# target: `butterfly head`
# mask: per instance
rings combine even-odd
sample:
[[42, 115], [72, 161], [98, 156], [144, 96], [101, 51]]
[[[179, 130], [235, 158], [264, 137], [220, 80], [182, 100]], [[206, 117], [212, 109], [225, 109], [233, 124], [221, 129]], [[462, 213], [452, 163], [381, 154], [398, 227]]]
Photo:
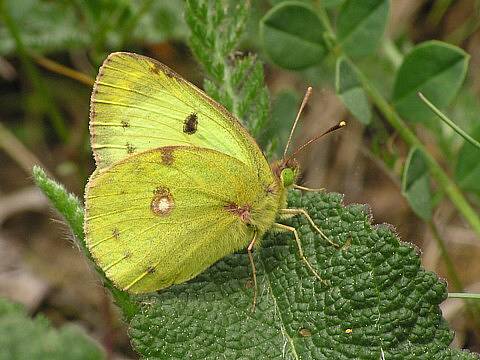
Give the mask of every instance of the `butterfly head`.
[[283, 159], [272, 164], [272, 169], [274, 173], [277, 177], [280, 183], [283, 188], [288, 188], [292, 187], [295, 183], [300, 174], [300, 171], [298, 163], [295, 159], [286, 159], [288, 160]]

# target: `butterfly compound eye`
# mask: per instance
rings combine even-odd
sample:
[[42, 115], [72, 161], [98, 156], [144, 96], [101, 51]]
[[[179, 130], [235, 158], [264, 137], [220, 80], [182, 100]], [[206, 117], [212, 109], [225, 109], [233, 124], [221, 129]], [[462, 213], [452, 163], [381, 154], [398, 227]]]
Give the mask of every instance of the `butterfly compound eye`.
[[286, 168], [282, 170], [281, 175], [281, 179], [284, 187], [288, 187], [293, 185], [295, 180], [295, 174], [292, 168]]

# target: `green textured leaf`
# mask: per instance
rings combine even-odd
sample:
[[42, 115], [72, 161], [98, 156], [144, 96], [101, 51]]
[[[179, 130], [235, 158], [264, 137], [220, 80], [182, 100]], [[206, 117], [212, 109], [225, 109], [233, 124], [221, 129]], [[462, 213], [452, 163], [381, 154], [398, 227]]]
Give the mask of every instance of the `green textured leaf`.
[[339, 58], [336, 67], [336, 79], [335, 83], [336, 91], [344, 104], [354, 117], [358, 119], [362, 123], [366, 125], [370, 123], [372, 114], [366, 93], [365, 92], [355, 73], [349, 64], [343, 58]]
[[[465, 190], [480, 193], [480, 150], [473, 145], [467, 142], [466, 141], [459, 152], [457, 165], [455, 173], [456, 180], [457, 180], [460, 187]], [[471, 136], [478, 141], [480, 141], [480, 126], [477, 126]]]
[[428, 41], [417, 46], [405, 57], [396, 77], [393, 93], [393, 104], [401, 115], [407, 120], [417, 122], [427, 121], [434, 116], [428, 107], [418, 98], [417, 93], [421, 92], [433, 103], [441, 109], [448, 105], [454, 98], [464, 80], [468, 65], [469, 55], [459, 48], [439, 41]]
[[305, 219], [295, 217], [285, 222], [298, 228], [306, 255], [329, 285], [316, 280], [301, 261], [291, 234], [269, 235], [255, 255], [259, 288], [259, 295], [256, 311], [251, 313], [252, 293], [248, 258], [244, 252], [227, 257], [190, 282], [172, 287], [157, 294], [138, 297], [143, 310], [131, 320], [130, 336], [137, 352], [150, 359], [379, 359], [383, 350], [385, 359], [478, 359], [478, 356], [449, 348], [453, 335], [442, 316], [438, 306], [447, 296], [446, 287], [433, 273], [424, 271], [420, 265], [420, 258], [412, 246], [401, 243], [389, 226], [371, 226], [369, 213], [364, 206], [357, 205], [344, 207], [338, 194], [309, 194], [302, 196], [297, 192], [291, 192], [289, 206], [305, 208], [328, 236], [342, 247], [338, 250], [313, 233]]
[[389, 0], [347, 0], [340, 9], [337, 26], [338, 39], [344, 51], [351, 56], [364, 56], [373, 53], [377, 47], [383, 35], [388, 17], [389, 7]]
[[426, 221], [431, 220], [432, 214], [432, 195], [430, 185], [430, 181], [427, 163], [422, 151], [417, 148], [412, 148], [407, 159], [404, 170], [402, 181], [402, 193], [408, 201], [413, 211], [421, 218]]
[[11, 303], [4, 299], [0, 298], [0, 360], [27, 360], [38, 359], [61, 360], [65, 359], [74, 360], [88, 360], [105, 359], [106, 356], [96, 343], [87, 336], [82, 329], [77, 326], [71, 325], [66, 325], [59, 329], [52, 328], [48, 320], [44, 317], [39, 315], [32, 319], [28, 317], [24, 309], [19, 305]]
[[276, 64], [287, 69], [302, 69], [320, 63], [326, 54], [326, 46], [324, 40], [324, 29], [319, 17], [309, 6], [299, 2], [288, 1], [281, 3], [273, 8], [265, 15], [261, 21], [260, 26], [261, 35], [265, 51], [272, 61]]

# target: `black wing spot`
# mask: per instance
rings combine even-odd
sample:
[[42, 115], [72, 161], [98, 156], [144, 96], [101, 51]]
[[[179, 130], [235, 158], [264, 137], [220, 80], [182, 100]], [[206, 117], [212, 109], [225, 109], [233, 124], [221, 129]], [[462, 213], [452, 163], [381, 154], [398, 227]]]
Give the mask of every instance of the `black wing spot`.
[[130, 154], [134, 153], [136, 149], [135, 146], [131, 145], [133, 144], [128, 143], [127, 142], [125, 146], [126, 146], [127, 153]]
[[112, 231], [112, 235], [115, 240], [118, 240], [120, 236], [120, 232], [118, 228], [114, 228]]
[[198, 123], [198, 117], [196, 113], [191, 113], [193, 114], [188, 115], [184, 122], [183, 131], [185, 133], [190, 135], [195, 133], [197, 131]]

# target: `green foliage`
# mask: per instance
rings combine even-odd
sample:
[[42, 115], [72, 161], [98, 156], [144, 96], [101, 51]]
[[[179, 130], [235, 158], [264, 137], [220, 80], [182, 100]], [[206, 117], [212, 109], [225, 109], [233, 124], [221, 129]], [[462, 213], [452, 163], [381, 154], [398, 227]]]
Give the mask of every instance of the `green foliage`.
[[[437, 162], [435, 158], [429, 154], [416, 135], [407, 125], [402, 116], [411, 121], [423, 121], [437, 136], [439, 145], [449, 158], [453, 158], [449, 145], [444, 135], [442, 124], [437, 121], [432, 123], [433, 113], [417, 96], [419, 91], [440, 107], [448, 105], [459, 91], [465, 77], [469, 56], [462, 50], [454, 46], [438, 41], [429, 41], [416, 46], [402, 61], [400, 53], [395, 49], [391, 41], [387, 41], [391, 67], [390, 72], [395, 72], [396, 79], [393, 88], [393, 107], [383, 94], [392, 90], [385, 86], [389, 79], [379, 78], [381, 91], [377, 89], [372, 80], [349, 58], [349, 54], [360, 54], [363, 49], [373, 50], [383, 33], [384, 21], [388, 13], [384, 3], [374, 0], [366, 2], [345, 1], [343, 9], [358, 7], [361, 11], [345, 11], [340, 17], [351, 16], [351, 21], [339, 20], [336, 33], [324, 8], [320, 4], [314, 10], [301, 3], [283, 2], [271, 9], [262, 20], [262, 25], [277, 19], [277, 13], [281, 13], [283, 21], [290, 17], [295, 18], [295, 12], [309, 12], [311, 17], [321, 22], [321, 35], [317, 27], [305, 26], [302, 30], [301, 37], [307, 39], [317, 38], [316, 46], [322, 46], [324, 40], [327, 39], [329, 55], [337, 60], [337, 70], [336, 85], [337, 91], [349, 110], [361, 121], [367, 118], [365, 99], [365, 92], [375, 105], [382, 117], [394, 128], [409, 147], [418, 147], [424, 154], [430, 173], [443, 192], [447, 194], [459, 211], [471, 225], [475, 232], [480, 235], [480, 217], [468, 202], [458, 187]], [[289, 40], [279, 38], [278, 42], [268, 41], [264, 36], [263, 45], [266, 52], [270, 54], [279, 52]], [[282, 32], [287, 38], [298, 31], [298, 24], [282, 21]], [[291, 63], [303, 61], [304, 53], [291, 51]], [[349, 31], [353, 34], [358, 34], [356, 41], [350, 44], [344, 43]], [[369, 37], [363, 36], [375, 27], [366, 26], [371, 21], [376, 24], [377, 32]], [[354, 24], [351, 31], [342, 30], [342, 26], [346, 26]], [[292, 67], [274, 60], [274, 62], [288, 69]], [[309, 65], [316, 65], [324, 58], [322, 57]], [[396, 64], [401, 63], [400, 68], [396, 72]], [[375, 64], [383, 64], [375, 58]], [[384, 73], [383, 69], [375, 73]], [[353, 88], [355, 91], [345, 91]], [[372, 40], [375, 45], [368, 42]]]
[[[403, 193], [407, 198], [414, 212], [427, 221], [431, 219], [433, 208], [430, 186], [430, 175], [437, 183], [440, 193], [446, 193], [458, 209], [469, 222], [476, 233], [480, 235], [480, 219], [477, 212], [468, 202], [457, 186], [426, 149], [413, 131], [406, 124], [402, 116], [411, 121], [421, 121], [432, 129], [440, 147], [450, 157], [454, 159], [456, 154], [451, 150], [445, 134], [443, 124], [433, 119], [433, 113], [416, 95], [420, 90], [435, 104], [444, 107], [448, 105], [459, 91], [465, 77], [469, 56], [462, 50], [451, 45], [437, 41], [426, 42], [415, 47], [404, 59], [392, 41], [387, 41], [384, 54], [376, 53], [374, 57], [363, 59], [359, 66], [351, 61], [350, 56], [372, 55], [382, 36], [388, 13], [388, 1], [352, 1], [346, 0], [339, 11], [335, 29], [332, 25], [329, 15], [321, 4], [310, 10], [322, 23], [322, 39], [328, 39], [330, 52], [328, 58], [334, 58], [337, 62], [335, 86], [337, 93], [347, 107], [358, 120], [373, 127], [379, 121], [368, 124], [370, 117], [367, 95], [374, 104], [378, 115], [392, 126], [411, 149], [405, 168], [403, 179]], [[472, 186], [474, 180], [480, 177], [477, 173], [478, 151], [471, 148], [462, 155], [463, 165], [457, 167], [457, 179], [460, 173], [463, 180]], [[470, 354], [459, 352], [454, 354], [436, 356], [432, 354], [418, 353], [412, 349], [408, 356], [417, 358], [422, 354], [428, 358], [459, 358], [470, 357]], [[289, 42], [279, 43], [263, 40], [263, 47], [268, 54], [275, 53]], [[267, 13], [262, 21], [269, 22], [271, 15], [287, 7], [283, 3], [276, 6]], [[288, 9], [292, 16], [297, 11], [305, 11], [306, 6], [298, 4], [291, 4]], [[317, 31], [306, 26], [301, 37], [318, 36]], [[289, 62], [302, 61], [304, 56], [293, 51]], [[283, 33], [290, 34], [296, 26], [289, 27], [288, 22], [284, 21]], [[369, 76], [365, 75], [363, 68], [376, 77], [380, 91]], [[384, 94], [393, 93], [393, 106], [389, 104]], [[395, 80], [393, 87], [389, 86], [390, 81], [389, 74], [394, 74]], [[409, 358], [406, 354], [397, 357], [385, 354], [385, 358]], [[293, 68], [272, 59], [274, 63], [288, 69]], [[311, 73], [319, 68], [312, 68], [306, 75], [311, 79]], [[381, 68], [387, 61], [391, 66]], [[317, 65], [324, 58], [310, 64]], [[326, 60], [322, 67], [329, 68]], [[397, 65], [401, 65], [397, 72]]]
[[372, 116], [367, 96], [356, 75], [352, 68], [345, 59], [340, 58], [337, 60], [336, 71], [336, 79], [335, 86], [337, 94], [341, 99], [346, 107], [352, 114], [355, 117], [362, 123], [366, 125], [370, 123]]
[[[7, 11], [21, 30], [23, 39], [26, 47], [32, 51], [41, 52], [53, 51], [66, 48], [76, 48], [84, 46], [88, 43], [88, 37], [85, 31], [78, 31], [75, 10], [68, 2], [61, 1], [51, 2], [28, 0], [23, 1], [7, 0], [2, 0]], [[5, 55], [13, 53], [16, 48], [15, 41], [4, 24], [0, 23], [0, 54]]]
[[339, 43], [347, 54], [353, 57], [369, 55], [375, 51], [382, 37], [388, 17], [389, 7], [389, 0], [365, 0], [361, 1], [351, 0], [347, 0], [340, 9], [339, 16], [337, 22], [337, 31]]
[[[181, 1], [158, 1], [145, 0], [123, 1], [101, 0], [89, 1], [53, 1], [27, 0], [20, 1], [8, 0], [3, 0], [8, 11], [19, 28], [26, 47], [31, 51], [43, 53], [68, 49], [68, 50], [86, 48], [93, 50], [99, 58], [103, 58], [108, 48], [121, 48], [125, 43], [146, 42], [157, 42], [184, 34], [185, 28], [181, 20], [183, 5]], [[15, 41], [4, 26], [0, 22], [0, 55], [10, 54], [16, 49]]]
[[0, 298], [0, 360], [9, 360], [13, 359], [20, 360], [42, 359], [57, 360], [69, 359], [70, 360], [87, 360], [106, 359], [105, 355], [96, 343], [89, 339], [85, 333], [78, 327], [74, 325], [67, 325], [57, 330], [52, 328], [48, 320], [40, 314], [33, 319], [29, 318], [22, 306], [8, 302], [7, 300]]
[[417, 93], [420, 92], [440, 108], [447, 106], [458, 92], [465, 78], [469, 57], [464, 51], [456, 47], [437, 41], [428, 41], [416, 46], [405, 58], [397, 73], [393, 91], [393, 102], [400, 115], [409, 121], [420, 122], [429, 120], [434, 116], [430, 110], [418, 97]]
[[204, 68], [209, 78], [203, 83], [207, 93], [238, 117], [247, 127], [253, 136], [258, 138], [269, 117], [269, 95], [264, 83], [263, 65], [252, 55], [242, 55], [236, 51], [245, 27], [250, 6], [248, 1], [242, 2], [227, 0], [220, 1], [206, 0], [187, 0], [185, 18], [191, 32], [189, 40], [191, 50]]
[[320, 62], [326, 54], [326, 46], [324, 40], [324, 30], [321, 22], [319, 18], [308, 5], [298, 2], [287, 1], [282, 3], [271, 10], [265, 15], [261, 22], [261, 36], [263, 40], [265, 51], [273, 62], [278, 65], [288, 69], [302, 69], [311, 66]]
[[430, 185], [430, 180], [427, 163], [422, 151], [417, 148], [412, 148], [406, 161], [402, 181], [402, 193], [407, 199], [413, 211], [421, 218], [426, 221], [432, 220], [432, 197]]

